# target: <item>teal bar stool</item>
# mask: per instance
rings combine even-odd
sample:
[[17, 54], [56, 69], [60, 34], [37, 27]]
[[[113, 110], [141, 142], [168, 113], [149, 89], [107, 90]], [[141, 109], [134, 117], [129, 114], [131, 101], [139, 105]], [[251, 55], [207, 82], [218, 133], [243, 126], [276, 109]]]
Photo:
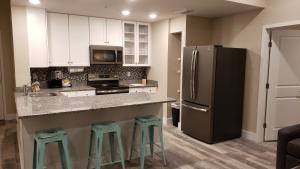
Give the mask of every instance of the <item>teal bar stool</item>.
[[[155, 145], [159, 147], [160, 147], [162, 153], [164, 164], [165, 165], [167, 165], [167, 163], [164, 150], [164, 145], [162, 129], [162, 123], [160, 118], [153, 116], [148, 116], [144, 117], [139, 117], [135, 118], [135, 123], [133, 132], [131, 149], [130, 156], [130, 161], [132, 158], [132, 156], [134, 149], [135, 136], [137, 125], [140, 129], [140, 135], [141, 139], [140, 148], [140, 169], [144, 169], [145, 153], [146, 149], [147, 131], [148, 129], [149, 131], [149, 139], [151, 155], [153, 158], [153, 151], [154, 153], [153, 146]], [[156, 127], [159, 129], [160, 145], [161, 146], [154, 144], [154, 127]]]
[[[91, 160], [92, 152], [92, 148], [93, 138], [95, 142], [96, 154], [95, 156], [96, 160], [96, 169], [100, 169], [101, 166], [103, 166], [111, 164], [120, 163], [122, 164], [122, 168], [125, 169], [124, 151], [121, 138], [121, 134], [120, 127], [117, 123], [113, 122], [106, 122], [102, 123], [94, 124], [92, 126], [90, 142], [89, 155], [89, 160], [90, 158]], [[101, 155], [102, 153], [102, 146], [104, 135], [104, 134], [108, 134], [109, 136], [111, 160], [110, 162], [103, 164], [102, 163]], [[119, 146], [120, 161], [115, 161], [115, 155], [114, 138], [116, 134]], [[90, 160], [89, 161], [88, 168], [90, 168]]]
[[34, 157], [33, 168], [36, 169], [44, 169], [44, 165], [45, 149], [47, 144], [52, 143], [58, 143], [59, 147], [61, 160], [62, 166], [63, 169], [72, 169], [71, 159], [69, 154], [68, 145], [68, 141], [67, 136], [64, 130], [62, 129], [53, 129], [49, 130], [46, 130], [37, 132], [35, 135], [34, 140], [35, 138], [34, 147]]

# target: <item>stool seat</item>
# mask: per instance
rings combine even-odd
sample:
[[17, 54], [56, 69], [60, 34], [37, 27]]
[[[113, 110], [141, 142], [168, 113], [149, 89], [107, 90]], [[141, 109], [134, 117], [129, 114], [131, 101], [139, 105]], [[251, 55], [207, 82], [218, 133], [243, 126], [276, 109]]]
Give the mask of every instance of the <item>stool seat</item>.
[[64, 130], [62, 129], [52, 129], [48, 130], [38, 131], [35, 136], [37, 138], [42, 139], [54, 137], [61, 136], [66, 134]]
[[152, 122], [160, 122], [161, 121], [160, 118], [159, 118], [155, 116], [145, 116], [143, 117], [136, 117], [135, 120], [139, 122], [147, 123]]
[[97, 130], [101, 130], [104, 133], [114, 132], [118, 130], [120, 130], [120, 129], [119, 125], [114, 122], [110, 122], [112, 121], [108, 122], [98, 123], [92, 124], [92, 130], [97, 131]]

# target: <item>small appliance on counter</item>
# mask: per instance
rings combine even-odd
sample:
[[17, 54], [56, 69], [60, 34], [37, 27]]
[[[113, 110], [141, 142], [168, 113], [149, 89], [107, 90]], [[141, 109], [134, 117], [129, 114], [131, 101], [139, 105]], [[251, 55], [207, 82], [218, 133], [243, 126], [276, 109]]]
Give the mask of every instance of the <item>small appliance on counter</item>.
[[96, 95], [112, 94], [123, 93], [129, 93], [129, 86], [124, 86], [119, 84], [119, 79], [116, 77], [112, 77], [109, 75], [90, 74], [88, 74], [87, 83], [87, 85], [92, 87], [96, 88]]
[[62, 80], [62, 87], [72, 87], [72, 84], [70, 79], [66, 78]]
[[58, 70], [54, 70], [56, 71], [51, 71], [51, 72], [48, 78], [48, 87], [51, 88], [62, 88], [62, 83], [63, 75], [62, 71]]

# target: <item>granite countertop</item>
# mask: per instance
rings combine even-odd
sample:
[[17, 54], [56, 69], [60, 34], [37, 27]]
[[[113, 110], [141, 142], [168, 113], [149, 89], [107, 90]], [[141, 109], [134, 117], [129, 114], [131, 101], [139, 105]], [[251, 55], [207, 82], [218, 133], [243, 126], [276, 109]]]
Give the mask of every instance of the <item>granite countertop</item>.
[[[143, 85], [142, 82], [141, 78], [140, 80], [126, 80], [120, 81], [120, 84], [125, 86], [129, 86], [131, 88], [137, 88], [152, 87], [158, 87], [158, 82], [153, 80], [147, 80], [147, 83]], [[140, 85], [135, 85], [135, 84], [139, 84]]]
[[[141, 93], [126, 93], [122, 94], [102, 95], [91, 96], [77, 97], [68, 97], [61, 95], [55, 96], [35, 97], [27, 96], [23, 96], [22, 93], [16, 93], [15, 96], [16, 101], [17, 113], [18, 118], [34, 117], [44, 115], [48, 115], [64, 113], [80, 111], [84, 111], [101, 109], [119, 107], [130, 106], [148, 104], [173, 102], [177, 100], [165, 97], [161, 97], [159, 94]], [[52, 88], [50, 92], [53, 92]], [[72, 88], [68, 91], [73, 90]]]

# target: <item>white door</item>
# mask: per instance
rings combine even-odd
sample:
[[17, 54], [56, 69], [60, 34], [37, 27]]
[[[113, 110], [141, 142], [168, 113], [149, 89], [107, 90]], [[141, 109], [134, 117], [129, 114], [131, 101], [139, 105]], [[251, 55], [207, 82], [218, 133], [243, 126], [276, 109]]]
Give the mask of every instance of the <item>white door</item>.
[[46, 13], [45, 9], [31, 8], [27, 8], [26, 12], [27, 16], [27, 22], [28, 42], [28, 49], [29, 53], [30, 67], [48, 67], [48, 59], [47, 42], [47, 38], [46, 17]]
[[89, 17], [89, 24], [90, 24], [89, 28], [90, 32], [90, 45], [106, 45], [106, 37], [106, 19], [102, 18]]
[[107, 19], [106, 24], [107, 22], [107, 39], [108, 45], [113, 46], [122, 46], [122, 24], [121, 20]]
[[272, 31], [272, 45], [270, 58], [269, 81], [269, 85], [267, 105], [266, 118], [265, 140], [269, 141], [273, 140], [277, 140], [277, 134], [279, 129], [288, 126], [300, 123], [300, 65], [299, 67], [300, 59], [300, 31], [278, 31]]
[[2, 70], [3, 63], [2, 61], [4, 56], [3, 55], [2, 41], [1, 32], [0, 33], [0, 120], [3, 120], [4, 118], [4, 99], [3, 94], [4, 96], [3, 85], [2, 73], [3, 68]]
[[89, 22], [88, 17], [82, 16], [78, 16], [70, 15], [69, 18], [69, 33], [70, 53], [70, 66], [90, 66], [89, 53]]
[[68, 19], [68, 15], [64, 14], [52, 13], [48, 13], [48, 19], [47, 17], [48, 23], [48, 40], [49, 48], [50, 62], [50, 66], [69, 66], [69, 55], [70, 57], [69, 50], [69, 28], [68, 24], [69, 20]]

